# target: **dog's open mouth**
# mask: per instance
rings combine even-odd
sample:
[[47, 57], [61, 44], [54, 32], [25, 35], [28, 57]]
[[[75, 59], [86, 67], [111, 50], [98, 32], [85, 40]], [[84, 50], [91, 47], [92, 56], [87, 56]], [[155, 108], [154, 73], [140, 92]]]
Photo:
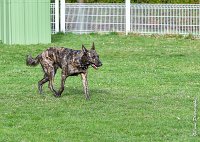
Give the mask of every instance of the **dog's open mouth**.
[[98, 69], [98, 68], [95, 64], [91, 64], [91, 65], [94, 69]]

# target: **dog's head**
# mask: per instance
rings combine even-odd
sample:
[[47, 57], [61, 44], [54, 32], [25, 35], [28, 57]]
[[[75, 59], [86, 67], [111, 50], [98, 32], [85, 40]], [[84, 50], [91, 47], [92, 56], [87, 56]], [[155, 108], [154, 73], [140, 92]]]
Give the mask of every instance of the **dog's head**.
[[83, 56], [82, 58], [83, 62], [87, 63], [87, 65], [91, 65], [94, 69], [98, 69], [98, 67], [102, 66], [102, 64], [99, 58], [99, 56], [96, 51], [95, 48], [94, 42], [92, 45], [92, 48], [89, 50], [86, 49], [84, 45], [82, 45]]

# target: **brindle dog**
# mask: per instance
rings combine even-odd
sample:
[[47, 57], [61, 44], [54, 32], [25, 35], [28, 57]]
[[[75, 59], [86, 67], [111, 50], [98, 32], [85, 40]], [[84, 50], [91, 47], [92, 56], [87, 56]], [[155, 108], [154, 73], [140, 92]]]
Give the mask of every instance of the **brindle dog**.
[[[102, 65], [101, 61], [99, 60], [99, 56], [96, 51], [94, 43], [93, 42], [91, 50], [87, 50], [83, 44], [82, 46], [82, 50], [75, 50], [62, 47], [58, 48], [59, 47], [51, 47], [37, 56], [36, 58], [33, 58], [29, 55], [27, 56], [26, 63], [29, 66], [35, 66], [39, 64], [40, 63], [43, 69], [44, 73], [44, 77], [38, 83], [38, 89], [41, 94], [42, 92], [42, 87], [44, 83], [49, 82], [49, 86], [48, 86], [52, 92], [53, 92], [55, 97], [60, 97], [63, 91], [64, 91], [64, 87], [65, 81], [68, 76], [76, 76], [80, 74], [81, 74], [83, 85], [85, 95], [86, 99], [89, 99], [88, 87], [87, 74], [88, 67], [91, 65], [94, 69], [96, 69]], [[61, 77], [61, 86], [59, 90], [57, 92], [54, 88], [53, 81], [54, 81], [54, 77], [58, 68], [62, 68]]]

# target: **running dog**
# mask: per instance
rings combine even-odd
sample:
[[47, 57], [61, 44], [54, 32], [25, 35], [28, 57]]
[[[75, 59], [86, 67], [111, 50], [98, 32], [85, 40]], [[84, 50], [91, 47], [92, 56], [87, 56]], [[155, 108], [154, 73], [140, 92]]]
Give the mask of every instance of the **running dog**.
[[[86, 100], [87, 99], [89, 99], [88, 87], [87, 74], [88, 67], [91, 66], [95, 69], [96, 69], [101, 66], [102, 66], [102, 64], [96, 51], [94, 43], [93, 42], [91, 50], [87, 50], [83, 44], [82, 46], [82, 50], [75, 50], [67, 48], [61, 47], [51, 47], [46, 50], [40, 54], [35, 58], [32, 58], [31, 55], [27, 55], [26, 62], [27, 66], [35, 66], [39, 64], [40, 63], [44, 72], [44, 76], [38, 83], [38, 88], [40, 95], [42, 92], [42, 87], [44, 83], [49, 82], [48, 88], [49, 86], [49, 88], [53, 93], [55, 97], [60, 97], [62, 93], [64, 90], [64, 86], [66, 78], [70, 76], [76, 76], [80, 74], [81, 74], [83, 85]], [[61, 73], [61, 86], [59, 90], [57, 92], [54, 88], [53, 81], [54, 83], [54, 78], [58, 68], [61, 68], [62, 72]]]

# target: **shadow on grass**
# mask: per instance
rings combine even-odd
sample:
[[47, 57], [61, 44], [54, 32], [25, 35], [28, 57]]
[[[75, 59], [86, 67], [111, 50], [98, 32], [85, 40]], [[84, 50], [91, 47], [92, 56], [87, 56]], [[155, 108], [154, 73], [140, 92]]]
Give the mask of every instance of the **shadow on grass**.
[[[78, 88], [70, 87], [65, 87], [65, 89], [61, 96], [61, 97], [74, 96], [84, 96], [84, 91], [82, 87]], [[90, 97], [94, 95], [94, 96], [97, 95], [104, 95], [109, 94], [111, 93], [107, 90], [103, 88], [99, 88], [91, 89], [89, 87], [89, 93]], [[41, 94], [40, 95], [44, 97], [47, 96], [52, 96], [53, 98], [53, 94], [48, 88], [44, 88], [46, 89], [43, 89], [43, 93]], [[34, 91], [38, 93], [36, 94], [39, 94], [38, 90]]]
[[[63, 92], [62, 96], [66, 96], [79, 95], [84, 95], [84, 91], [83, 88], [77, 88], [79, 89], [75, 88], [65, 88], [64, 92]], [[98, 88], [100, 89], [89, 89], [89, 94], [90, 96], [97, 95], [109, 94], [110, 93], [106, 90], [102, 88]]]

